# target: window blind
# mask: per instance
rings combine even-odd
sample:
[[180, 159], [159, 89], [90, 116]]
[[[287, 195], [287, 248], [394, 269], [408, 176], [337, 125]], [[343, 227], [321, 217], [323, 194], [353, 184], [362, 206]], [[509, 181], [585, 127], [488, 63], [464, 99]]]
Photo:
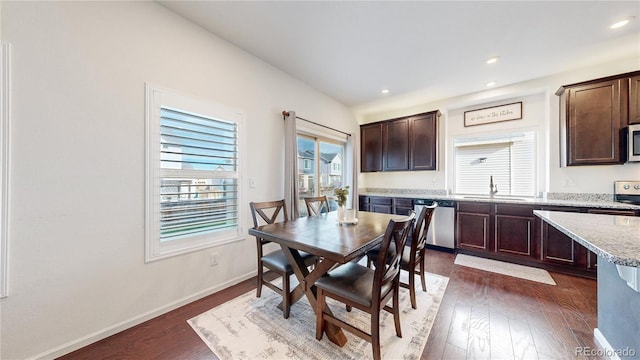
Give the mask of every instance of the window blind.
[[189, 235], [238, 227], [238, 133], [237, 124], [162, 107], [160, 123], [160, 140], [161, 144], [160, 165], [162, 177], [160, 183], [160, 236], [162, 242]]
[[460, 139], [455, 141], [456, 193], [461, 194], [488, 195], [490, 179], [492, 175], [494, 184], [498, 187], [498, 195], [534, 196], [535, 188], [535, 146], [533, 133], [525, 133], [523, 134], [512, 134], [508, 136], [477, 139]]

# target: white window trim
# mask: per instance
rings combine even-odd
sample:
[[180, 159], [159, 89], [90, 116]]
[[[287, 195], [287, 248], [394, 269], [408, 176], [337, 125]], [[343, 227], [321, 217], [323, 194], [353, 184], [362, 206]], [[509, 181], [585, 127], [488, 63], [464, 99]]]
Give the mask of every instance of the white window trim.
[[11, 111], [10, 106], [10, 96], [11, 92], [10, 71], [11, 67], [10, 60], [11, 45], [7, 43], [2, 43], [0, 53], [0, 80], [2, 96], [0, 100], [0, 298], [8, 296], [8, 222], [9, 218], [8, 214], [9, 196], [9, 127]]
[[[214, 234], [208, 233], [186, 237], [164, 243], [160, 241], [160, 227], [157, 215], [160, 204], [159, 199], [160, 159], [160, 107], [165, 106], [177, 108], [208, 117], [223, 119], [236, 122], [238, 129], [238, 155], [239, 159], [238, 172], [238, 205], [243, 203], [244, 187], [242, 179], [245, 172], [243, 166], [244, 162], [244, 112], [208, 102], [196, 100], [189, 96], [156, 87], [146, 83], [146, 109], [145, 113], [146, 121], [145, 142], [146, 146], [145, 214], [145, 263], [228, 243], [244, 240], [243, 231], [243, 211], [238, 210], [238, 226], [237, 231], [222, 232]], [[196, 178], [204, 174], [197, 172], [189, 173], [185, 170], [182, 174]]]

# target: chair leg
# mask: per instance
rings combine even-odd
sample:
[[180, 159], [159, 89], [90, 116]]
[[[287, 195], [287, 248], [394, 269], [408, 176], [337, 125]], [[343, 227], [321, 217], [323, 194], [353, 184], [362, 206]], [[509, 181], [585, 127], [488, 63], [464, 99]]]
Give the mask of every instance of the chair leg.
[[371, 268], [372, 261], [370, 257], [368, 255], [367, 258], [367, 267], [370, 268]]
[[321, 340], [323, 336], [324, 330], [324, 319], [323, 317], [325, 305], [325, 297], [322, 289], [318, 288], [317, 290], [316, 311], [316, 339]]
[[[415, 268], [413, 271], [409, 271], [409, 285], [410, 297], [411, 305], [413, 309], [417, 309], [416, 297], [415, 290]], [[394, 298], [395, 300], [395, 296], [394, 294]]]
[[394, 289], [393, 302], [393, 310], [394, 320], [396, 331], [397, 337], [401, 338], [402, 336], [400, 319], [399, 302], [399, 290], [397, 286], [395, 291]]
[[371, 340], [373, 352], [373, 360], [381, 360], [380, 333], [380, 311], [374, 311], [371, 315]]
[[288, 319], [290, 314], [291, 301], [290, 286], [290, 276], [287, 274], [283, 274], [283, 283], [282, 287], [283, 293], [283, 315], [285, 319]]
[[352, 310], [352, 306], [350, 305], [346, 305], [345, 308], [347, 312], [351, 312]]
[[420, 271], [421, 283], [423, 292], [426, 292], [426, 262], [425, 258], [424, 253], [421, 255], [420, 264]]
[[263, 281], [263, 269], [262, 264], [259, 260], [258, 262], [258, 265], [257, 282], [256, 297], [261, 297], [261, 293]]

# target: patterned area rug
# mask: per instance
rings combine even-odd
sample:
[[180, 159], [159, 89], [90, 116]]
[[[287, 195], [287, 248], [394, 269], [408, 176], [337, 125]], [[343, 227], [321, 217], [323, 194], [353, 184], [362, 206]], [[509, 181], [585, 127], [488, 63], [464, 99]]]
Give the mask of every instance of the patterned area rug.
[[[254, 290], [190, 319], [188, 323], [215, 354], [221, 359], [372, 359], [371, 344], [345, 331], [348, 340], [346, 345], [341, 348], [329, 341], [325, 335], [321, 341], [315, 339], [315, 314], [305, 297], [292, 306], [289, 319], [284, 319], [281, 312], [277, 307], [281, 299], [274, 291], [264, 288], [261, 298], [256, 298]], [[417, 309], [411, 309], [408, 289], [400, 289], [401, 319], [403, 338], [396, 338], [393, 315], [383, 310], [381, 314], [381, 350], [383, 359], [419, 359], [425, 345], [448, 282], [448, 278], [427, 272], [427, 292], [423, 292], [419, 286], [417, 293]], [[343, 306], [328, 299], [328, 304], [334, 313], [349, 322], [368, 330], [369, 326], [369, 315], [354, 308], [349, 314]], [[407, 272], [403, 271], [402, 276], [408, 276]]]
[[527, 266], [520, 265], [494, 260], [461, 254], [457, 254], [454, 264], [473, 268], [477, 269], [501, 274], [551, 285], [557, 285], [551, 276], [546, 270]]

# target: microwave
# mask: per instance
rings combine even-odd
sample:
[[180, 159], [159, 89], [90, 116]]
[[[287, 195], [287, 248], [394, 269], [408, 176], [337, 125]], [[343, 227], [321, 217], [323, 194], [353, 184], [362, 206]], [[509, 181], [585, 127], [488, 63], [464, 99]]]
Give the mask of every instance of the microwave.
[[627, 162], [640, 162], [640, 124], [634, 124], [628, 126], [626, 133], [627, 148]]

